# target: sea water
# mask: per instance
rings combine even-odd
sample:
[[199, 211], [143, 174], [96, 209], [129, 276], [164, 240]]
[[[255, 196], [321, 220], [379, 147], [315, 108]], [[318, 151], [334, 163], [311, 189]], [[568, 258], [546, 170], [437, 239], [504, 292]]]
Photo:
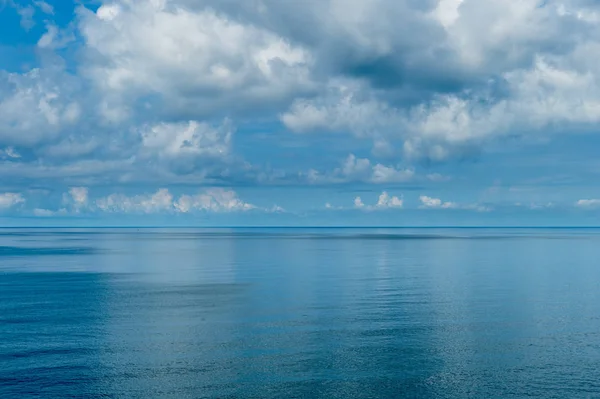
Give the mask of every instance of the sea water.
[[0, 397], [206, 398], [593, 398], [600, 397], [600, 229], [137, 229], [0, 229]]

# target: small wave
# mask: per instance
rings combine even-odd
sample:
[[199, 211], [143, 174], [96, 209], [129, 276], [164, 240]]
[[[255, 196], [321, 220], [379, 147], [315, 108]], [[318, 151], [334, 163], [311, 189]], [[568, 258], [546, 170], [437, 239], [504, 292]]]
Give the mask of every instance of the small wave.
[[90, 247], [24, 247], [4, 246], [0, 246], [0, 257], [38, 256], [49, 256], [72, 255], [89, 255], [97, 253], [97, 249]]

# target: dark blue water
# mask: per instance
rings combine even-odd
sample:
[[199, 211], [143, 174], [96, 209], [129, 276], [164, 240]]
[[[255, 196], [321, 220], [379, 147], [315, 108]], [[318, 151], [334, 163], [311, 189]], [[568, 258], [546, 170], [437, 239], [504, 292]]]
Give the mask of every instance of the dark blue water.
[[52, 230], [0, 229], [0, 397], [211, 398], [519, 398], [600, 398], [600, 230], [384, 229], [324, 229], [168, 230], [128, 229]]

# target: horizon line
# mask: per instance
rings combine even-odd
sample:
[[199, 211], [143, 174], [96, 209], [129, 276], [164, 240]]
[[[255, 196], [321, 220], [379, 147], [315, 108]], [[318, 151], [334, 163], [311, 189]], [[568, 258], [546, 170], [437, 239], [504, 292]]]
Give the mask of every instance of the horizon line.
[[440, 225], [436, 226], [396, 226], [382, 225], [362, 226], [358, 225], [342, 226], [335, 225], [330, 226], [322, 225], [287, 225], [282, 226], [272, 225], [245, 225], [217, 226], [153, 225], [104, 225], [78, 226], [74, 225], [58, 226], [24, 226], [0, 226], [0, 229], [67, 229], [74, 228], [105, 229], [155, 229], [159, 228], [172, 229], [240, 229], [244, 228], [249, 229], [350, 229], [376, 229], [380, 228], [393, 229], [498, 229], [600, 229], [600, 226], [554, 225], [549, 226], [537, 225], [517, 225], [513, 226], [501, 225], [500, 226], [494, 225], [485, 226], [481, 225], [467, 226]]

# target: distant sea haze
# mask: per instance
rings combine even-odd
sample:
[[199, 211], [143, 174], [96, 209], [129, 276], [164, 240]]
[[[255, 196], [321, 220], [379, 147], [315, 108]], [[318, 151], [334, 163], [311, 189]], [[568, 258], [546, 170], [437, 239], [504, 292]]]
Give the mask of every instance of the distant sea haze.
[[24, 229], [0, 229], [0, 398], [126, 397], [137, 398], [594, 398], [600, 396], [600, 229], [381, 229], [240, 228], [232, 229]]

